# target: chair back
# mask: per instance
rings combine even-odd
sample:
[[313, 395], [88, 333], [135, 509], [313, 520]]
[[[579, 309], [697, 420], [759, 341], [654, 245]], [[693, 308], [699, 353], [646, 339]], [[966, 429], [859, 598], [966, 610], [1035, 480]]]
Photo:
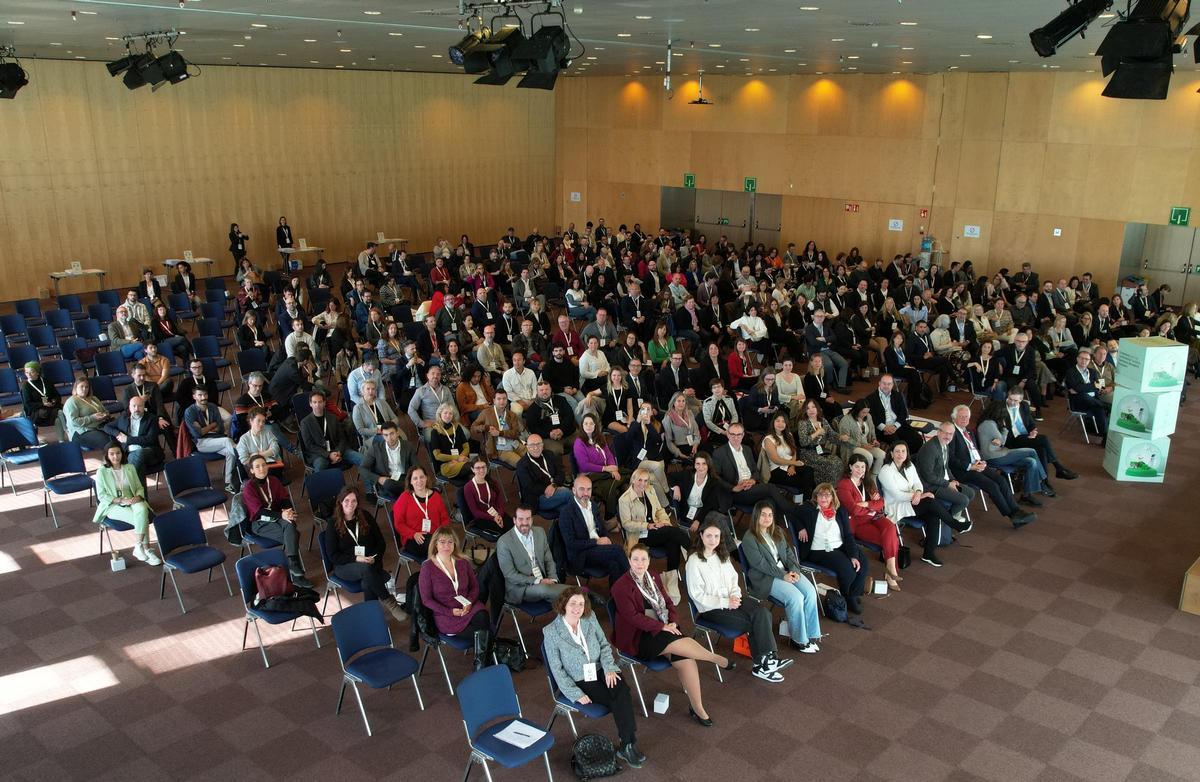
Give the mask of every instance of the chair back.
[[214, 300], [212, 299], [201, 304], [201, 312], [204, 318], [209, 319], [215, 319], [220, 323], [225, 315], [224, 306], [224, 299], [220, 292], [216, 293], [221, 297]]
[[198, 334], [203, 337], [219, 338], [222, 334], [222, 328], [220, 319], [210, 317], [203, 317], [198, 322]]
[[115, 290], [106, 290], [97, 292], [97, 302], [102, 303], [114, 309], [119, 306], [122, 300], [122, 296]]
[[473, 742], [483, 728], [494, 720], [518, 717], [520, 712], [510, 669], [504, 665], [490, 665], [469, 675], [459, 684], [456, 694], [468, 735]]
[[43, 362], [42, 367], [42, 377], [47, 381], [57, 385], [61, 385], [65, 384], [70, 385], [74, 383], [74, 373], [70, 361], [63, 359], [56, 359]]
[[23, 368], [25, 364], [31, 361], [40, 361], [40, 357], [36, 347], [29, 345], [13, 345], [8, 348], [9, 362], [11, 367], [18, 367]]
[[305, 489], [310, 501], [313, 506], [335, 499], [345, 484], [345, 471], [338, 468], [329, 468], [311, 474], [305, 477]]
[[331, 531], [332, 527], [328, 527], [316, 535], [320, 555], [327, 580], [329, 576], [334, 570], [334, 565], [328, 554], [328, 543], [326, 535]]
[[56, 301], [59, 307], [64, 309], [71, 313], [81, 313], [83, 310], [80, 296], [77, 294], [62, 294], [57, 297]]
[[224, 295], [226, 288], [226, 283], [223, 277], [210, 277], [205, 279], [205, 291], [219, 290]]
[[39, 461], [43, 480], [49, 480], [59, 476], [71, 474], [86, 474], [86, 470], [82, 448], [78, 443], [67, 441], [44, 445], [39, 451]]
[[166, 358], [171, 365], [174, 366], [176, 362], [176, 355], [174, 349], [169, 341], [158, 342], [159, 353]]
[[98, 375], [120, 375], [126, 373], [126, 360], [123, 354], [118, 350], [108, 350], [110, 351], [99, 352], [95, 355], [96, 363], [96, 370]]
[[[218, 386], [220, 386], [220, 375], [214, 357], [201, 357], [197, 356], [203, 366], [204, 376], [218, 379]], [[196, 340], [206, 339], [202, 337], [196, 337], [193, 341], [194, 345]]]
[[237, 361], [241, 374], [244, 376], [256, 371], [265, 372], [267, 368], [265, 352], [259, 348], [252, 348], [245, 350], [239, 351], [237, 355]]
[[64, 309], [52, 309], [45, 312], [45, 317], [48, 325], [53, 329], [57, 331], [62, 330], [71, 330], [73, 321], [70, 312]]
[[173, 551], [184, 546], [195, 545], [207, 545], [207, 541], [198, 511], [191, 508], [180, 508], [156, 515], [152, 521], [160, 548], [165, 558]]
[[18, 313], [9, 313], [0, 316], [0, 328], [6, 336], [12, 336], [19, 335], [23, 336], [27, 334], [27, 324], [23, 316]]
[[[213, 359], [220, 356], [220, 349], [217, 337], [201, 335], [193, 337], [192, 343], [194, 354], [201, 359]], [[206, 365], [205, 372], [210, 371]]]
[[42, 317], [39, 303], [37, 299], [23, 299], [15, 302], [15, 306], [16, 312], [26, 319], [38, 319]]
[[112, 323], [113, 317], [113, 305], [99, 301], [88, 305], [88, 311], [89, 317], [98, 321], [102, 324]]
[[0, 367], [0, 394], [15, 394], [20, 395], [21, 391], [15, 371], [11, 367]]
[[118, 401], [112, 376], [106, 375], [97, 375], [89, 378], [92, 393], [102, 401], [114, 402]]
[[212, 488], [205, 460], [197, 453], [184, 458], [169, 461], [163, 466], [169, 491], [173, 498], [186, 491], [194, 489], [205, 489]]
[[39, 325], [28, 328], [28, 333], [31, 344], [40, 347], [52, 347], [56, 345], [55, 338], [54, 327], [47, 325]]
[[23, 417], [14, 417], [0, 421], [0, 452], [6, 453], [15, 449], [34, 448], [38, 447], [36, 427], [31, 419]]
[[168, 300], [171, 310], [177, 313], [192, 313], [190, 299], [186, 293], [172, 293], [168, 295]]
[[297, 419], [297, 425], [312, 412], [309, 403], [309, 394], [302, 392], [294, 395], [291, 399], [291, 404]]
[[76, 320], [74, 326], [76, 335], [82, 339], [93, 342], [99, 340], [100, 330], [100, 322], [94, 318], [86, 318], [88, 319]]
[[541, 653], [541, 659], [545, 664], [544, 666], [552, 698], [556, 700], [562, 697], [565, 701], [567, 697], [563, 695], [555, 677], [552, 668], [547, 661], [546, 645], [544, 639], [540, 647]]
[[[220, 303], [223, 305], [227, 298], [224, 286], [224, 281], [219, 278], [207, 278], [204, 292], [206, 304], [213, 303]], [[218, 287], [212, 284], [217, 282]]]
[[347, 606], [334, 614], [331, 620], [332, 629], [341, 664], [344, 668], [348, 661], [360, 652], [370, 649], [393, 646], [391, 635], [379, 601], [371, 600]]
[[77, 336], [60, 339], [58, 343], [63, 359], [69, 362], [78, 362], [82, 364], [77, 355], [77, 351], [86, 348], [86, 342], [81, 338]]
[[285, 554], [282, 548], [273, 548], [259, 551], [241, 558], [235, 564], [235, 569], [240, 591], [244, 604], [250, 605], [257, 594], [257, 589], [254, 575], [258, 567], [286, 566]]

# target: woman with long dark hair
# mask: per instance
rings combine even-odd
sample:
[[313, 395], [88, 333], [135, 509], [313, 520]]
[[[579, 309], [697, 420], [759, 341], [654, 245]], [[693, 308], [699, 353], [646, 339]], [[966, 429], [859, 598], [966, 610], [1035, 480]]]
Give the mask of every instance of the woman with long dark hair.
[[363, 501], [361, 490], [356, 486], [345, 486], [334, 501], [333, 522], [324, 532], [328, 557], [333, 566], [333, 574], [340, 578], [361, 583], [365, 601], [377, 600], [401, 623], [409, 617], [387, 588], [383, 561], [386, 548], [386, 541]]

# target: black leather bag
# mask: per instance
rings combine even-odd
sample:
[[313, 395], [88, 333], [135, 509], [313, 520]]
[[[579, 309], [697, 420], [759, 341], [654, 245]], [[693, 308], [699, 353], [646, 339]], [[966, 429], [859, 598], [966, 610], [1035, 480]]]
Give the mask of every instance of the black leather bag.
[[911, 564], [911, 550], [909, 546], [902, 544], [899, 547], [897, 557], [897, 567], [902, 570], [908, 568]]
[[514, 673], [520, 673], [525, 669], [527, 662], [526, 656], [519, 643], [507, 638], [495, 638], [493, 645], [493, 654], [498, 665], [505, 665]]
[[608, 737], [597, 734], [584, 734], [575, 741], [572, 748], [571, 767], [578, 779], [584, 781], [618, 775], [623, 769], [618, 765], [616, 748]]
[[849, 618], [848, 606], [842, 594], [837, 590], [831, 589], [826, 592], [824, 599], [824, 604], [826, 617], [831, 621], [843, 623], [847, 622]]

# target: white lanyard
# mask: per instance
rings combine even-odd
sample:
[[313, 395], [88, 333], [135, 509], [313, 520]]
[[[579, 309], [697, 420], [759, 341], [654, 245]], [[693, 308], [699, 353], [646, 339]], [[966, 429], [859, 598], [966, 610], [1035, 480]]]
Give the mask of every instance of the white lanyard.
[[[263, 481], [258, 487], [260, 494], [264, 500], [268, 509], [271, 507], [273, 500], [273, 494], [270, 487], [269, 478]], [[266, 487], [264, 492], [264, 486]]]
[[591, 661], [590, 654], [581, 622], [578, 632], [574, 630], [564, 616], [562, 621], [571, 637], [574, 642], [582, 648], [586, 660]]
[[40, 388], [31, 380], [26, 380], [43, 398], [47, 396], [46, 386], [43, 380], [43, 384]]
[[256, 435], [252, 432], [248, 432], [248, 434], [251, 438], [252, 443], [256, 452], [262, 452], [264, 449], [263, 444], [258, 435]]
[[426, 522], [430, 522], [430, 516], [428, 510], [429, 497], [425, 498], [424, 503], [414, 492], [413, 497], [414, 501], [420, 510]]
[[534, 464], [549, 478], [553, 481], [553, 474], [548, 470], [548, 466], [545, 458], [543, 455], [541, 462], [534, 460], [532, 456], [530, 456], [530, 461]]
[[[485, 480], [482, 484], [478, 482], [474, 482], [476, 486], [476, 490], [479, 495], [481, 500], [485, 506], [490, 510], [491, 508], [490, 500], [491, 496], [491, 491], [488, 482]], [[487, 493], [486, 500], [483, 496], [483, 491], [486, 490]]]
[[450, 580], [455, 593], [457, 596], [459, 589], [459, 582], [456, 565], [449, 569], [446, 568], [439, 557], [434, 557], [434, 560], [437, 565]]
[[352, 538], [356, 547], [360, 546], [358, 536], [356, 532], [357, 522], [356, 518], [354, 525], [347, 524], [346, 529], [348, 533]]

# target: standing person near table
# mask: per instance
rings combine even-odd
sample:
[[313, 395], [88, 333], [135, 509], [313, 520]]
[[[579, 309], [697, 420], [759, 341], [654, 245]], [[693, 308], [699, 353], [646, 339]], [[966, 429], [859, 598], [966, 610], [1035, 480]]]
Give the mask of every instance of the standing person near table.
[[246, 243], [250, 237], [242, 232], [237, 223], [231, 223], [229, 234], [230, 245], [229, 250], [233, 258], [234, 264], [234, 273], [236, 274], [240, 266], [242, 259], [246, 257]]
[[[280, 216], [276, 230], [276, 243], [279, 248], [290, 248], [294, 247], [292, 229], [288, 224], [286, 217]], [[283, 262], [285, 271], [287, 268], [287, 262], [290, 254], [286, 252], [280, 252], [281, 258]]]

